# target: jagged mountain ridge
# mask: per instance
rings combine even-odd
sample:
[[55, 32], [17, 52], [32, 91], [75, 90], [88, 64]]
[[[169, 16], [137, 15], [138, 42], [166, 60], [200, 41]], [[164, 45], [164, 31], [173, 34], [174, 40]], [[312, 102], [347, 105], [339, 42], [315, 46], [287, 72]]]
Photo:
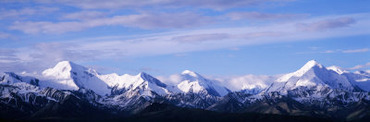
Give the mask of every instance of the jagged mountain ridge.
[[307, 62], [302, 68], [292, 73], [287, 74], [277, 79], [277, 82], [275, 82], [268, 88], [267, 88], [266, 92], [270, 92], [277, 91], [284, 94], [287, 94], [287, 91], [296, 89], [300, 87], [314, 88], [315, 90], [319, 90], [324, 89], [329, 87], [331, 89], [341, 89], [351, 91], [355, 90], [355, 84], [351, 83], [351, 81], [346, 77], [332, 70], [329, 70], [325, 67], [314, 60], [310, 60], [312, 61]]
[[[234, 92], [224, 97], [218, 102], [206, 109], [217, 111], [232, 112], [255, 112], [273, 114], [300, 115], [311, 116], [325, 116], [334, 118], [351, 119], [351, 116], [348, 116], [351, 112], [356, 111], [362, 106], [366, 110], [360, 110], [361, 116], [369, 115], [370, 111], [369, 106], [370, 101], [369, 92], [357, 86], [353, 79], [342, 74], [347, 71], [340, 71], [341, 73], [331, 68], [327, 68], [313, 60], [311, 60], [305, 64], [302, 68], [292, 73], [284, 75], [279, 78], [263, 91], [258, 94], [251, 94], [247, 92], [239, 91], [241, 92]], [[336, 116], [338, 115], [344, 115], [342, 116]]]
[[[42, 73], [48, 78], [40, 80], [36, 78], [20, 76], [14, 73], [3, 73], [0, 77], [0, 101], [2, 106], [13, 112], [18, 111], [19, 107], [23, 108], [27, 108], [22, 115], [43, 116], [50, 110], [50, 107], [60, 106], [61, 102], [66, 101], [83, 103], [84, 109], [104, 112], [108, 115], [120, 113], [120, 114], [129, 115], [137, 113], [154, 103], [163, 103], [173, 105], [180, 107], [205, 109], [214, 111], [225, 112], [254, 112], [272, 114], [299, 115], [310, 116], [320, 116], [324, 115], [328, 117], [340, 118], [334, 114], [344, 114], [347, 119], [370, 115], [368, 110], [370, 97], [369, 92], [365, 92], [367, 87], [359, 86], [358, 81], [367, 82], [362, 80], [370, 77], [364, 72], [353, 73], [333, 67], [326, 68], [315, 61], [310, 61], [300, 69], [295, 72], [287, 74], [279, 78], [268, 87], [255, 93], [245, 90], [231, 92], [226, 88], [215, 83], [211, 80], [205, 78], [197, 73], [187, 70], [183, 72], [181, 82], [176, 86], [170, 86], [151, 76], [149, 74], [143, 73], [133, 76], [125, 74], [120, 76], [116, 74], [101, 75], [94, 70], [67, 61], [58, 63], [54, 68], [48, 69]], [[319, 113], [313, 114], [308, 111], [316, 111]], [[65, 108], [56, 107], [65, 112]], [[345, 109], [351, 109], [351, 112], [345, 112]], [[329, 109], [334, 109], [334, 111], [326, 111]], [[176, 87], [179, 90], [172, 90]], [[80, 111], [79, 115], [85, 111]], [[46, 103], [54, 103], [51, 105]], [[55, 83], [50, 85], [50, 82]], [[54, 86], [58, 84], [61, 86]]]
[[[114, 73], [112, 74], [102, 75], [96, 72], [95, 70], [84, 67], [68, 61], [59, 62], [53, 69], [55, 70], [48, 69], [43, 72], [44, 76], [54, 78], [53, 82], [68, 84], [66, 86], [73, 86], [73, 89], [63, 88], [60, 89], [77, 90], [81, 87], [86, 89], [90, 89], [102, 95], [110, 94], [110, 89], [114, 87], [116, 89], [134, 89], [142, 84], [153, 87], [155, 87], [150, 89], [153, 90], [158, 94], [163, 95], [180, 92], [185, 93], [193, 92], [192, 93], [206, 92], [214, 96], [223, 96], [230, 92], [230, 90], [222, 86], [211, 80], [207, 79], [195, 72], [186, 70], [180, 74], [181, 78], [181, 82], [174, 86], [170, 86], [162, 82], [146, 73], [140, 73], [135, 76], [133, 76], [126, 74], [120, 76]], [[298, 88], [301, 85], [316, 85], [329, 84], [322, 81], [314, 81], [316, 80], [320, 80], [326, 76], [332, 79], [324, 79], [328, 82], [332, 82], [332, 87], [346, 86], [346, 88], [353, 88], [349, 86], [356, 85], [356, 80], [349, 78], [348, 74], [350, 74], [354, 77], [362, 77], [367, 76], [357, 74], [331, 67], [327, 68], [313, 60], [308, 62], [298, 71], [281, 76], [276, 81], [273, 86], [290, 79], [294, 80], [294, 78], [305, 75], [306, 79], [294, 82], [287, 82], [285, 83], [296, 84]], [[253, 93], [263, 92], [264, 88], [260, 88], [261, 84], [259, 84], [249, 90], [255, 90]], [[266, 87], [271, 91], [274, 87]], [[339, 74], [337, 77], [333, 71]], [[309, 78], [311, 73], [313, 78]], [[314, 74], [320, 70], [320, 73]], [[247, 89], [246, 85], [242, 86]], [[254, 84], [246, 84], [250, 86]], [[175, 91], [173, 87], [177, 87]], [[334, 78], [329, 77], [334, 75]], [[366, 80], [366, 77], [361, 80]], [[76, 75], [78, 71], [80, 73]], [[84, 82], [89, 82], [85, 84]]]
[[[93, 69], [91, 69], [81, 66], [69, 61], [63, 61], [58, 63], [55, 67], [48, 69], [43, 72], [43, 76], [47, 79], [41, 85], [45, 87], [51, 87], [59, 89], [68, 90], [77, 90], [81, 88], [93, 90], [94, 91], [102, 96], [111, 94], [112, 90], [115, 92], [124, 91], [128, 91], [138, 89], [140, 89], [140, 93], [147, 96], [150, 96], [152, 91], [162, 96], [170, 94], [183, 93], [196, 93], [205, 92], [211, 95], [220, 97], [225, 95], [230, 92], [230, 90], [215, 83], [211, 80], [205, 78], [197, 73], [187, 70], [182, 73], [181, 72], [182, 82], [175, 86], [170, 86], [162, 82], [150, 75], [146, 73], [142, 72], [134, 76], [126, 74], [120, 76], [114, 73], [110, 74], [102, 75]], [[175, 88], [169, 88], [167, 87], [177, 87]]]
[[69, 61], [63, 61], [58, 63], [55, 67], [48, 69], [43, 72], [43, 76], [47, 79], [40, 84], [45, 87], [51, 87], [64, 90], [77, 90], [82, 88], [85, 89], [89, 89], [103, 96], [111, 94], [113, 87], [115, 91], [116, 90], [120, 90], [124, 89], [131, 90], [141, 87], [143, 89], [142, 93], [144, 94], [147, 93], [148, 89], [153, 90], [159, 94], [168, 94], [168, 91], [165, 89], [166, 85], [160, 81], [153, 77], [145, 73], [140, 73], [136, 76], [126, 75], [118, 76], [117, 74], [113, 74], [101, 75], [94, 70], [81, 66]]

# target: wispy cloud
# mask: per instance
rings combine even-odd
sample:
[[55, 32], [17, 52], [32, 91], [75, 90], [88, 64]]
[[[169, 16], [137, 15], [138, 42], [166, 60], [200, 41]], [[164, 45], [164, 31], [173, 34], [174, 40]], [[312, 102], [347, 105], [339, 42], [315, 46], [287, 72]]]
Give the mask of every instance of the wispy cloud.
[[347, 69], [352, 70], [356, 70], [365, 68], [370, 67], [370, 62], [367, 63], [362, 65], [357, 65], [353, 67]]
[[17, 62], [18, 59], [15, 55], [15, 51], [17, 50], [11, 49], [0, 49], [0, 63], [8, 63]]
[[119, 0], [99, 1], [83, 0], [76, 1], [72, 0], [47, 0], [49, 1], [40, 0], [39, 2], [52, 4], [57, 3], [73, 6], [85, 9], [119, 9], [123, 8], [144, 7], [190, 7], [188, 6], [203, 8], [218, 9], [216, 10], [231, 8], [235, 7], [239, 7], [254, 6], [263, 4], [269, 2], [285, 2], [294, 1], [292, 0], [231, 0], [233, 1], [227, 0], [200, 0], [202, 1], [196, 0], [178, 0], [174, 1], [170, 0], [146, 0], [142, 1], [132, 0], [127, 0], [123, 1]]
[[[80, 31], [91, 28], [103, 26], [120, 26], [137, 28], [148, 29], [164, 29], [179, 28], [198, 27], [202, 25], [209, 25], [215, 23], [220, 23], [225, 22], [230, 20], [224, 18], [231, 18], [231, 21], [237, 21], [240, 19], [251, 19], [249, 20], [258, 19], [258, 20], [265, 19], [283, 19], [292, 21], [290, 18], [301, 16], [302, 15], [294, 15], [259, 13], [253, 12], [235, 13], [231, 13], [226, 15], [214, 16], [207, 16], [195, 13], [190, 12], [172, 13], [145, 13], [126, 15], [116, 15], [111, 17], [107, 17], [108, 13], [101, 12], [97, 11], [80, 11], [82, 12], [68, 13], [61, 17], [63, 20], [59, 22], [41, 21], [17, 21], [12, 24], [9, 28], [11, 30], [17, 30], [29, 34], [46, 33], [53, 34], [57, 33], [58, 34], [62, 33]], [[229, 35], [214, 34], [216, 35], [198, 35], [197, 39], [210, 38], [218, 38], [219, 36], [223, 36], [219, 38], [223, 38]], [[250, 33], [258, 36], [262, 34], [275, 34], [273, 33], [265, 33], [255, 32], [257, 33]], [[180, 40], [185, 40], [190, 37], [183, 36], [176, 38]], [[190, 38], [196, 38], [194, 35]], [[253, 35], [245, 35], [249, 37]]]
[[355, 53], [368, 52], [369, 50], [369, 48], [363, 48], [361, 49], [346, 50], [341, 51], [344, 53]]
[[65, 19], [80, 20], [87, 20], [91, 19], [104, 18], [102, 17], [106, 18], [104, 17], [108, 14], [104, 12], [94, 11], [82, 11], [78, 12], [65, 14], [62, 18]]
[[335, 53], [339, 51], [331, 50], [327, 50], [320, 53]]
[[[62, 60], [82, 61], [95, 60], [119, 59], [129, 57], [138, 57], [171, 54], [179, 54], [197, 51], [201, 51], [219, 49], [228, 49], [240, 46], [262, 44], [267, 44], [294, 41], [301, 41], [311, 39], [329, 38], [336, 37], [356, 35], [366, 34], [370, 34], [369, 25], [361, 21], [369, 21], [370, 18], [360, 20], [352, 25], [349, 29], [334, 28], [330, 31], [296, 31], [296, 23], [303, 23], [302, 20], [293, 21], [289, 23], [277, 24], [271, 23], [273, 24], [227, 28], [218, 28], [176, 31], [137, 36], [127, 40], [126, 36], [110, 38], [102, 37], [95, 37], [99, 39], [88, 39], [57, 42], [42, 43], [32, 46], [20, 48], [13, 53], [18, 59], [11, 64], [15, 66], [17, 63], [21, 65], [36, 63], [41, 67], [48, 67], [52, 65], [56, 62]], [[305, 20], [303, 22], [307, 23], [319, 20], [326, 20], [326, 18], [314, 18], [314, 20]], [[10, 66], [10, 63], [4, 64], [0, 63], [1, 66]], [[9, 67], [0, 69], [10, 71]], [[63, 29], [64, 27], [54, 28], [52, 30], [56, 29]], [[332, 18], [339, 18], [336, 16], [329, 16]], [[365, 14], [360, 17], [368, 15], [369, 14]], [[348, 16], [356, 16], [352, 15], [345, 15]]]
[[357, 21], [353, 18], [349, 17], [343, 17], [339, 18], [331, 19], [316, 21], [318, 22], [306, 23], [302, 23], [298, 24], [298, 28], [301, 30], [310, 31], [315, 31], [331, 29], [336, 28], [345, 27], [355, 23]]
[[6, 39], [11, 37], [11, 34], [2, 32], [0, 32], [0, 39]]
[[369, 48], [362, 48], [358, 49], [349, 49], [345, 50], [341, 49], [331, 50], [326, 50], [319, 53], [359, 53], [368, 52], [369, 50]]
[[239, 51], [241, 49], [237, 47], [231, 47], [233, 48], [229, 48], [229, 50], [235, 51]]
[[283, 20], [290, 19], [294, 19], [301, 18], [307, 16], [306, 14], [273, 14], [269, 13], [253, 12], [234, 12], [226, 15], [227, 16], [231, 18], [233, 20], [249, 19], [250, 20], [270, 20], [285, 19]]
[[3, 71], [21, 72], [25, 71], [30, 72], [39, 72], [51, 66], [55, 65], [55, 63], [61, 61], [65, 60], [76, 61], [85, 61], [92, 60], [96, 59], [97, 54], [102, 54], [102, 52], [97, 52], [97, 50], [87, 50], [83, 51], [77, 50], [70, 50], [79, 45], [73, 45], [73, 43], [62, 43], [52, 42], [50, 43], [40, 43], [29, 47], [10, 49], [0, 49], [0, 72]]
[[167, 84], [174, 85], [179, 83], [180, 81], [181, 83], [181, 76], [177, 74], [172, 74], [174, 75], [166, 76], [157, 76], [156, 78], [163, 82]]
[[307, 47], [312, 50], [317, 50], [321, 48], [322, 47], [312, 46], [311, 47]]
[[191, 43], [192, 42], [207, 41], [218, 40], [229, 39], [230, 35], [226, 33], [215, 33], [211, 34], [205, 34], [193, 35], [177, 36], [172, 38], [172, 40], [177, 41], [183, 42], [187, 42]]
[[252, 75], [248, 74], [250, 75], [236, 76], [228, 78], [221, 79], [219, 78], [220, 81], [222, 81], [221, 83], [230, 89], [234, 91], [237, 91], [245, 89], [261, 88], [265, 88], [269, 86], [276, 78], [275, 76], [256, 75]]
[[19, 18], [25, 16], [40, 14], [45, 14], [54, 12], [59, 10], [59, 8], [47, 7], [34, 7], [32, 8], [25, 8], [17, 10], [4, 10], [4, 8], [1, 12], [0, 10], [0, 20], [3, 19], [10, 19]]
[[[68, 16], [71, 18], [85, 19], [87, 20], [79, 21], [52, 22], [43, 21], [41, 22], [16, 22], [8, 28], [14, 30], [18, 30], [23, 32], [32, 34], [41, 33], [63, 33], [73, 31], [78, 31], [90, 28], [102, 26], [107, 26], [114, 25], [130, 27], [137, 27], [146, 29], [157, 28], [183, 28], [188, 27], [205, 24], [211, 22], [211, 19], [205, 16], [203, 16], [193, 13], [183, 12], [185, 13], [146, 13], [131, 15], [113, 16], [115, 17], [106, 18], [86, 19], [86, 16], [82, 17], [80, 13], [73, 15]], [[94, 14], [89, 17], [95, 16]]]

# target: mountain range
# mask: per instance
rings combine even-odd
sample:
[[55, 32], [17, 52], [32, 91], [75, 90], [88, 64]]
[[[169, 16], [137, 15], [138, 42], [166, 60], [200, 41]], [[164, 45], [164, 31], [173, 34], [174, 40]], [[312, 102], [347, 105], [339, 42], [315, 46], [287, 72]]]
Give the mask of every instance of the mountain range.
[[357, 120], [364, 121], [370, 119], [370, 73], [365, 71], [349, 72], [336, 66], [326, 67], [314, 60], [310, 60], [303, 67], [294, 72], [276, 77], [268, 77], [260, 78], [248, 77], [248, 82], [243, 81], [244, 78], [231, 79], [230, 82], [239, 83], [242, 89], [238, 90], [231, 90], [215, 80], [206, 78], [195, 72], [186, 70], [179, 74], [178, 84], [167, 84], [152, 76], [143, 72], [136, 75], [100, 74], [96, 70], [79, 65], [69, 61], [58, 62], [54, 67], [44, 70], [41, 75], [36, 77], [19, 75], [11, 72], [0, 73], [0, 118], [13, 120], [14, 119], [24, 120], [33, 119], [59, 119], [66, 118], [113, 119], [122, 118], [132, 120], [136, 117], [144, 116], [148, 117], [159, 116], [163, 117], [163, 112], [174, 111], [185, 113], [198, 113], [197, 117], [212, 115], [216, 112], [220, 115], [235, 116], [255, 114], [265, 117], [281, 116], [317, 118], [331, 120]]

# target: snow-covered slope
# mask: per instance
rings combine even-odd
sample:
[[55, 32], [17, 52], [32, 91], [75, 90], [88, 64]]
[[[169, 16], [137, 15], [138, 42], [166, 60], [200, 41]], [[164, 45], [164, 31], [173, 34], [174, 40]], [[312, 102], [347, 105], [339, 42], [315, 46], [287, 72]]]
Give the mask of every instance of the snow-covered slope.
[[342, 68], [338, 66], [331, 66], [326, 68], [329, 70], [331, 70], [341, 75], [341, 74], [348, 73], [350, 72], [348, 71], [347, 71]]
[[307, 62], [304, 66], [295, 72], [287, 74], [277, 79], [267, 90], [267, 92], [270, 92], [277, 91], [281, 93], [286, 94], [288, 91], [300, 88], [307, 88], [313, 90], [319, 91], [323, 90], [327, 88], [332, 89], [340, 89], [349, 91], [353, 91], [355, 89], [353, 84], [347, 79], [347, 77], [339, 74], [335, 71], [331, 70], [329, 70], [314, 60], [312, 60]]
[[46, 80], [43, 82], [41, 82], [41, 86], [46, 87], [50, 87], [67, 90], [77, 90], [81, 88], [93, 90], [95, 92], [101, 95], [110, 95], [112, 90], [112, 89], [117, 90], [122, 90], [126, 91], [129, 90], [140, 89], [142, 94], [148, 94], [152, 91], [158, 93], [156, 94], [163, 95], [171, 93], [165, 88], [168, 86], [155, 78], [145, 73], [140, 73], [137, 75], [133, 76], [126, 74], [120, 76], [114, 73], [113, 74], [101, 75], [94, 70], [81, 66], [69, 61], [62, 61], [57, 64], [54, 68], [47, 69], [42, 73]]
[[354, 73], [350, 73], [344, 74], [348, 77], [351, 78], [356, 85], [363, 90], [370, 92], [370, 73], [363, 71], [357, 71]]
[[370, 92], [370, 73], [368, 73], [364, 71], [357, 71], [353, 73], [350, 72], [342, 74], [344, 75], [350, 80], [351, 80], [352, 83], [356, 84], [356, 86], [362, 89], [362, 90]]
[[182, 92], [187, 93], [191, 92], [192, 93], [197, 93], [206, 92], [211, 95], [216, 96], [223, 96], [230, 92], [226, 87], [221, 86], [212, 80], [206, 79], [197, 73], [187, 70], [186, 70], [181, 73], [181, 81], [177, 86]]
[[103, 75], [98, 75], [98, 77], [112, 88], [114, 88], [118, 90], [120, 89], [131, 90], [140, 89], [142, 95], [150, 95], [150, 91], [151, 93], [152, 91], [160, 95], [164, 95], [172, 93], [166, 89], [167, 85], [163, 83], [162, 82], [146, 73], [142, 72], [137, 75], [133, 76], [126, 74], [120, 76], [114, 73], [113, 74]]
[[103, 95], [105, 95], [110, 94], [110, 90], [108, 85], [103, 81], [97, 77], [95, 76], [99, 74], [94, 70], [81, 66], [69, 61], [63, 61], [58, 63], [55, 67], [46, 70], [41, 74], [47, 79], [39, 84], [43, 87], [50, 87], [59, 89], [72, 90], [77, 90], [81, 88], [88, 89], [92, 90], [98, 94]]
[[[15, 112], [12, 110], [21, 111], [26, 111], [30, 113], [40, 113], [40, 111], [49, 115], [49, 112], [59, 111], [58, 108], [63, 109], [62, 113], [70, 113], [65, 111], [79, 111], [83, 110], [88, 113], [92, 110], [103, 110], [97, 112], [100, 116], [102, 111], [108, 111], [114, 113], [114, 115], [126, 115], [139, 112], [154, 103], [161, 103], [183, 107], [212, 110], [222, 112], [252, 112], [294, 115], [310, 115], [314, 113], [320, 116], [329, 116], [333, 115], [346, 116], [353, 116], [352, 113], [362, 116], [368, 112], [370, 98], [369, 94], [370, 88], [370, 76], [369, 72], [359, 71], [354, 73], [346, 71], [339, 67], [333, 66], [327, 68], [313, 60], [306, 63], [303, 67], [296, 71], [276, 78], [275, 76], [259, 76], [249, 75], [233, 78], [226, 82], [233, 85], [238, 89], [231, 93], [227, 88], [215, 81], [205, 78], [194, 72], [187, 70], [181, 73], [176, 81], [176, 86], [167, 85], [159, 80], [145, 73], [140, 73], [136, 75], [123, 74], [125, 75], [112, 74], [102, 75], [91, 69], [66, 61], [58, 63], [55, 67], [48, 69], [43, 72], [43, 79], [39, 80], [33, 77], [23, 76], [8, 72], [4, 73], [0, 73], [0, 106], [4, 107], [4, 113]], [[71, 112], [77, 116], [81, 115]]]
[[34, 77], [25, 76], [21, 76], [16, 74], [12, 72], [7, 72], [3, 73], [0, 73], [0, 84], [9, 84], [22, 83], [22, 82], [30, 84], [37, 86], [39, 85], [39, 79], [33, 78]]
[[370, 91], [370, 74], [368, 72], [364, 71], [357, 71], [353, 73], [346, 70], [337, 66], [331, 66], [326, 69], [334, 71], [341, 75], [346, 76], [349, 81], [353, 84], [354, 84], [361, 89], [366, 91]]

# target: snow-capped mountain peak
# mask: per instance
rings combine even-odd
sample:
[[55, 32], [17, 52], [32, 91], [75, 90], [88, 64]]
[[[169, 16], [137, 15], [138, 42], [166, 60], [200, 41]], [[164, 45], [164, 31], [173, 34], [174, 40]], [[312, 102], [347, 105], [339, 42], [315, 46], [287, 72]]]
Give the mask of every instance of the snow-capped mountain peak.
[[182, 80], [186, 80], [198, 82], [202, 85], [209, 85], [213, 84], [213, 81], [209, 80], [205, 78], [199, 74], [193, 71], [188, 70], [184, 70], [181, 74], [181, 78]]
[[156, 94], [163, 95], [171, 94], [172, 93], [165, 88], [168, 86], [157, 79], [146, 73], [142, 72], [134, 76], [128, 75], [126, 74], [121, 76], [120, 83], [121, 86], [117, 86], [127, 90], [129, 90], [125, 92], [130, 96], [125, 96], [127, 97], [131, 97], [134, 95], [140, 95], [149, 96], [149, 97], [153, 96], [152, 92], [155, 92]]
[[180, 74], [184, 75], [188, 75], [194, 77], [199, 77], [201, 76], [197, 73], [189, 70], [185, 70]]
[[142, 72], [138, 74], [138, 77], [140, 77], [145, 81], [156, 84], [157, 85], [161, 87], [165, 87], [168, 86], [157, 79], [150, 75], [144, 72]]
[[45, 81], [41, 82], [41, 86], [47, 87], [51, 87], [60, 89], [73, 90], [77, 90], [83, 88], [92, 90], [101, 95], [105, 95], [110, 93], [110, 91], [107, 84], [103, 81], [97, 77], [98, 73], [95, 70], [87, 68], [69, 61], [61, 61], [55, 65], [55, 67], [46, 70], [42, 72], [43, 77], [44, 75]]
[[70, 77], [70, 71], [72, 71], [72, 69], [78, 69], [83, 70], [86, 68], [80, 67], [69, 61], [62, 61], [58, 63], [52, 68], [47, 69], [41, 73], [45, 76], [57, 76], [61, 78]]
[[58, 63], [52, 68], [50, 68], [42, 72], [43, 75], [46, 76], [58, 76], [56, 77], [63, 78], [70, 77], [71, 73], [74, 74], [76, 74], [78, 72], [87, 72], [93, 75], [97, 75], [98, 74], [95, 70], [88, 68], [85, 67], [77, 64], [70, 61], [62, 61]]
[[223, 96], [230, 92], [229, 91], [228, 89], [215, 83], [216, 82], [205, 78], [199, 74], [195, 72], [188, 70], [186, 70], [181, 73], [181, 81], [177, 86], [180, 90], [186, 93], [190, 92], [195, 93], [207, 92], [209, 94], [215, 96]]
[[302, 67], [294, 73], [296, 76], [301, 76], [305, 73], [313, 68], [322, 68], [324, 67], [315, 60], [311, 60], [309, 61]]
[[312, 88], [319, 91], [327, 88], [334, 89], [342, 89], [351, 91], [354, 89], [353, 85], [347, 78], [347, 77], [341, 75], [336, 72], [329, 70], [314, 60], [310, 60], [312, 61], [307, 62], [303, 67], [296, 71], [292, 73], [287, 74], [277, 79], [277, 82], [273, 83], [268, 89], [268, 91], [280, 91], [286, 93], [287, 91], [296, 89], [302, 87], [308, 88]]
[[319, 66], [322, 67], [322, 65], [315, 60], [311, 60], [307, 62], [302, 68], [307, 67]]
[[277, 79], [278, 82], [284, 82], [288, 80], [293, 77], [300, 77], [302, 76], [309, 71], [314, 68], [321, 69], [324, 67], [315, 60], [311, 60], [309, 61], [303, 66], [298, 70], [292, 73], [287, 74]]

